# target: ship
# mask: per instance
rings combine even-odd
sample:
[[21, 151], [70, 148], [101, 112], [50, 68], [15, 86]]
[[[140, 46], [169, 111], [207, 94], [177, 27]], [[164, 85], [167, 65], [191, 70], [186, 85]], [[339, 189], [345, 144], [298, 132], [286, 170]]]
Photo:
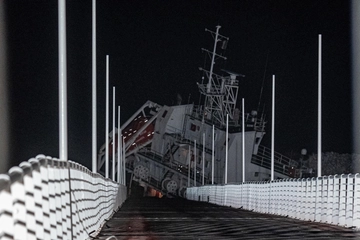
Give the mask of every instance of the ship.
[[[214, 40], [213, 50], [201, 49], [209, 58], [209, 66], [199, 68], [203, 76], [197, 86], [203, 101], [196, 104], [181, 104], [181, 96], [174, 106], [161, 105], [149, 100], [144, 104], [118, 129], [114, 129], [109, 135], [109, 161], [113, 162], [112, 145], [120, 142], [122, 151], [116, 154], [120, 154], [125, 160], [127, 179], [129, 185], [135, 182], [154, 194], [160, 195], [184, 197], [187, 187], [214, 184], [239, 183], [253, 181], [268, 181], [271, 177], [271, 150], [260, 144], [265, 134], [266, 120], [264, 115], [255, 110], [245, 113], [244, 104], [240, 105], [238, 97], [240, 79], [246, 76], [229, 70], [215, 68], [215, 61], [227, 60], [225, 56], [220, 52], [228, 46], [229, 38], [219, 34], [221, 26], [217, 26], [215, 31], [204, 29]], [[278, 153], [274, 153], [274, 179], [296, 177], [298, 162]], [[97, 167], [99, 173], [104, 173], [106, 145], [104, 144], [99, 150]], [[117, 136], [121, 132], [121, 139]]]

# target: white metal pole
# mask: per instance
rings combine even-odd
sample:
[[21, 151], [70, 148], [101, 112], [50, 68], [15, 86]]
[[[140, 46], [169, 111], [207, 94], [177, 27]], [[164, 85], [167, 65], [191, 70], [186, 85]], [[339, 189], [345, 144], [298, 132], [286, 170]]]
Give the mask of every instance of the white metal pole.
[[214, 126], [213, 124], [212, 131], [212, 184], [214, 184], [214, 139], [215, 141], [214, 136]]
[[196, 158], [196, 140], [194, 140], [194, 186], [196, 186], [196, 167], [197, 163]]
[[[352, 65], [352, 101], [353, 105], [352, 112], [352, 130], [353, 142], [352, 144], [353, 148], [352, 152], [359, 154], [360, 152], [360, 99], [360, 67], [360, 30], [359, 32], [360, 24], [360, 1], [353, 0], [355, 1], [351, 1], [351, 33], [352, 57], [351, 55]], [[360, 172], [360, 159], [354, 158], [352, 162], [353, 166], [353, 172], [358, 173]]]
[[191, 167], [191, 162], [190, 158], [191, 159], [190, 153], [191, 149], [189, 144], [188, 151], [188, 187], [190, 187], [190, 179], [191, 175], [190, 177]]
[[115, 155], [116, 157], [115, 152], [116, 148], [115, 143], [115, 114], [116, 116], [115, 107], [115, 87], [113, 87], [113, 105], [112, 116], [113, 124], [112, 145], [112, 180], [115, 181]]
[[66, 38], [66, 0], [58, 0], [58, 19], [59, 25], [58, 29], [59, 39], [59, 45], [58, 49], [59, 53], [59, 156], [60, 160], [64, 160], [67, 161], [68, 157], [68, 135], [67, 130], [68, 132], [67, 125], [67, 61]]
[[125, 142], [123, 137], [122, 139], [122, 143], [123, 155], [122, 159], [123, 163], [123, 176], [124, 186], [126, 186], [126, 155]]
[[321, 139], [322, 126], [321, 121], [322, 123], [322, 90], [321, 92], [322, 84], [322, 74], [321, 70], [322, 66], [322, 36], [323, 35], [319, 34], [318, 39], [318, 66], [318, 165], [317, 176], [320, 177], [322, 173], [321, 169], [322, 165], [322, 137]]
[[121, 136], [120, 119], [120, 106], [118, 106], [118, 120], [117, 137], [117, 172], [117, 179], [119, 184], [121, 184], [123, 183], [122, 174], [121, 155], [122, 157], [121, 150]]
[[226, 142], [225, 157], [225, 174], [224, 183], [227, 184], [228, 167], [228, 113], [226, 116]]
[[245, 182], [245, 108], [245, 101], [243, 97], [242, 99], [242, 182]]
[[205, 133], [203, 133], [203, 144], [202, 159], [202, 185], [206, 184], [205, 183], [204, 179], [205, 171]]
[[272, 75], [272, 127], [271, 144], [271, 181], [275, 180], [274, 179], [274, 135], [275, 117], [275, 75]]
[[105, 177], [108, 178], [109, 176], [109, 55], [106, 55], [106, 123], [105, 138], [106, 138], [105, 145], [106, 143], [105, 150]]
[[97, 104], [96, 106], [97, 98], [97, 88], [96, 83], [97, 85], [96, 74], [96, 0], [92, 0], [92, 172], [95, 173], [97, 172]]
[[9, 107], [10, 100], [9, 96], [10, 96], [9, 88], [8, 84], [10, 83], [7, 78], [7, 74], [8, 70], [7, 66], [8, 63], [6, 53], [6, 43], [7, 39], [5, 35], [5, 31], [7, 24], [5, 21], [5, 5], [6, 5], [5, 1], [0, 1], [0, 30], [1, 28], [0, 42], [0, 102], [0, 149], [1, 162], [0, 167], [0, 173], [5, 173], [11, 167], [10, 162], [10, 148], [9, 150], [10, 142], [10, 105]]

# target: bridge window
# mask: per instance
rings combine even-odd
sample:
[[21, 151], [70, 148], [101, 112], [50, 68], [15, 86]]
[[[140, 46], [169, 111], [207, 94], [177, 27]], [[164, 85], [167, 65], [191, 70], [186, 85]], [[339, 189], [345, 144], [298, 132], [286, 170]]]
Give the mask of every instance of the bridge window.
[[258, 177], [259, 173], [260, 172], [255, 172], [254, 175], [254, 177]]

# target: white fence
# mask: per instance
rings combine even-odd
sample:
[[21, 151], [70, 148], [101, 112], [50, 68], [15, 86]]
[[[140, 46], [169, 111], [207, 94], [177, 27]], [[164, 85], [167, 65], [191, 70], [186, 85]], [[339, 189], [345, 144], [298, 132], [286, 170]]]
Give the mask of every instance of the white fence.
[[0, 239], [87, 239], [97, 234], [104, 223], [122, 204], [126, 199], [126, 187], [103, 177], [74, 162], [67, 162], [40, 155], [39, 156], [10, 169], [8, 174], [0, 174]]
[[252, 182], [236, 185], [210, 185], [188, 188], [186, 192], [187, 199], [191, 200], [208, 202], [220, 205], [251, 210], [262, 213], [273, 214], [290, 217], [302, 220], [307, 220], [332, 224], [348, 227], [353, 227], [360, 228], [360, 174], [350, 175], [341, 175], [318, 177], [319, 178], [277, 180], [270, 182]]

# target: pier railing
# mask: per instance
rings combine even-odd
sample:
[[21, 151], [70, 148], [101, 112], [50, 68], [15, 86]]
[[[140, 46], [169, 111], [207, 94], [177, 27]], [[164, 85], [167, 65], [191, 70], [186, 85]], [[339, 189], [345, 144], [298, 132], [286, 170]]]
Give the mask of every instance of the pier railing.
[[110, 218], [126, 199], [126, 187], [92, 172], [85, 167], [72, 161], [64, 161], [41, 155], [10, 169], [7, 174], [0, 174], [0, 239], [88, 239], [97, 233], [103, 225], [106, 219]]
[[203, 201], [225, 206], [230, 206], [234, 208], [240, 208], [257, 212], [285, 216], [302, 220], [309, 221], [322, 222], [347, 227], [360, 228], [360, 174], [343, 175], [325, 176], [316, 178], [300, 179], [286, 179], [269, 182], [249, 182], [237, 185], [208, 185], [188, 188], [186, 192], [187, 199], [197, 201]]

